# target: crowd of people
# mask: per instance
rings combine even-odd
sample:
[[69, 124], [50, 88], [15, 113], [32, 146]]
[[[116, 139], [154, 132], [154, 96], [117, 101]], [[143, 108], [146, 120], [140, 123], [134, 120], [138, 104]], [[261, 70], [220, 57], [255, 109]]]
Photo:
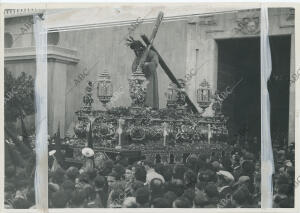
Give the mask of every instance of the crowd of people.
[[6, 139], [5, 144], [5, 167], [4, 200], [5, 208], [12, 209], [22, 209], [35, 208], [35, 190], [34, 185], [35, 163], [35, 154], [32, 149], [32, 148], [25, 144], [22, 137], [14, 138], [15, 142], [10, 139]]
[[[49, 208], [180, 208], [260, 208], [260, 188], [260, 164], [259, 153], [254, 154], [236, 144], [232, 152], [221, 156], [202, 153], [198, 156], [191, 154], [184, 163], [169, 164], [145, 160], [129, 163], [127, 158], [120, 155], [115, 160], [93, 157], [88, 158], [82, 167], [66, 166], [65, 162], [53, 161], [49, 156]], [[7, 141], [5, 145], [6, 153], [5, 182], [5, 208], [25, 209], [30, 208], [35, 208], [34, 171], [34, 154], [30, 152], [24, 152], [25, 148], [20, 149], [25, 154], [21, 154], [16, 147]], [[300, 183], [299, 178], [295, 180], [295, 145], [291, 144], [285, 149], [274, 147], [275, 174], [273, 180], [274, 187], [273, 207], [282, 208], [294, 208], [294, 190]]]
[[[49, 168], [49, 207], [52, 208], [256, 208], [260, 207], [260, 160], [256, 158], [254, 154], [240, 148], [235, 147], [234, 151], [230, 154], [219, 157], [207, 155], [204, 153], [199, 156], [193, 154], [187, 158], [186, 163], [177, 163], [173, 164], [161, 163], [155, 163], [146, 159], [129, 164], [127, 157], [118, 156], [115, 161], [109, 159], [101, 160], [93, 159], [94, 164], [85, 164], [81, 169], [73, 166], [63, 169], [56, 160]], [[92, 158], [86, 158], [88, 162]]]
[[295, 188], [300, 184], [300, 179], [298, 176], [295, 180], [295, 143], [291, 143], [286, 149], [280, 149], [273, 147], [275, 166], [275, 174], [273, 180], [274, 186], [273, 207], [278, 208], [294, 208], [294, 192]]

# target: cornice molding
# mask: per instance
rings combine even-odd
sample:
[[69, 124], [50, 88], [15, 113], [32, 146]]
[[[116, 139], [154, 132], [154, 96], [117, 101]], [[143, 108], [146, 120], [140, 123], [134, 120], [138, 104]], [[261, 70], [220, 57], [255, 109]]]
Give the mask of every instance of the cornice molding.
[[[76, 50], [74, 50], [57, 46], [52, 45], [48, 45], [47, 50], [47, 57], [48, 61], [54, 61], [67, 64], [77, 64], [79, 61], [78, 54]], [[20, 48], [5, 48], [5, 50], [4, 59], [5, 63], [14, 63], [18, 61], [22, 62], [27, 61], [35, 61], [36, 57], [36, 48], [34, 47], [22, 47]]]

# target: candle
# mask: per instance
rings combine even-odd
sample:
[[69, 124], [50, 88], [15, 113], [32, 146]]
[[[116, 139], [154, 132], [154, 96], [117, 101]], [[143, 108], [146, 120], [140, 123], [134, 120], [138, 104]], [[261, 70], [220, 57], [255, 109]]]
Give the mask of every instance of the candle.
[[211, 127], [209, 123], [208, 125], [208, 144], [210, 144], [211, 132]]
[[164, 129], [163, 132], [164, 139], [163, 144], [164, 148], [166, 145], [166, 137], [168, 133], [167, 132], [167, 124], [165, 121], [163, 124]]
[[120, 148], [122, 144], [121, 141], [122, 130], [122, 126], [123, 126], [125, 122], [124, 119], [119, 119], [118, 122], [119, 123], [118, 130], [117, 129], [119, 137], [118, 145]]

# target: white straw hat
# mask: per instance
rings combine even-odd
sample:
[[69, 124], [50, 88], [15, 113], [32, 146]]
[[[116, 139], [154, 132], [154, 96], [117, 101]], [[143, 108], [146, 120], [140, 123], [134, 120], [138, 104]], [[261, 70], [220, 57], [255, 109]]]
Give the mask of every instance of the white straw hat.
[[82, 154], [86, 157], [91, 157], [95, 154], [94, 153], [93, 149], [86, 147], [82, 149]]

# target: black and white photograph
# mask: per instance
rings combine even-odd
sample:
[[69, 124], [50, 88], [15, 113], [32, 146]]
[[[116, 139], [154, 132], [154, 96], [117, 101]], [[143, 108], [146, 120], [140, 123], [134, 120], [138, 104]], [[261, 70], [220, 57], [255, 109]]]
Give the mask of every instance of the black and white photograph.
[[[4, 195], [5, 209], [36, 209], [36, 194], [35, 187], [37, 138], [40, 123], [47, 122], [47, 141], [41, 141], [48, 146], [48, 186], [44, 186], [48, 191], [48, 208], [262, 208], [262, 144], [266, 142], [262, 135], [262, 63], [266, 63], [261, 56], [262, 17], [261, 8], [245, 7], [203, 7], [191, 4], [142, 4], [112, 5], [90, 8], [38, 9], [5, 9], [4, 14], [4, 95], [5, 160]], [[299, 180], [295, 176], [295, 86], [300, 71], [295, 69], [295, 8], [267, 8], [268, 31], [266, 35], [272, 71], [267, 83], [270, 106], [270, 133], [271, 147], [269, 151], [274, 167], [272, 182], [273, 190], [271, 198], [273, 208], [294, 208], [294, 192]], [[36, 19], [47, 27], [46, 62], [47, 116], [37, 120], [36, 97], [38, 71], [37, 34]]]

